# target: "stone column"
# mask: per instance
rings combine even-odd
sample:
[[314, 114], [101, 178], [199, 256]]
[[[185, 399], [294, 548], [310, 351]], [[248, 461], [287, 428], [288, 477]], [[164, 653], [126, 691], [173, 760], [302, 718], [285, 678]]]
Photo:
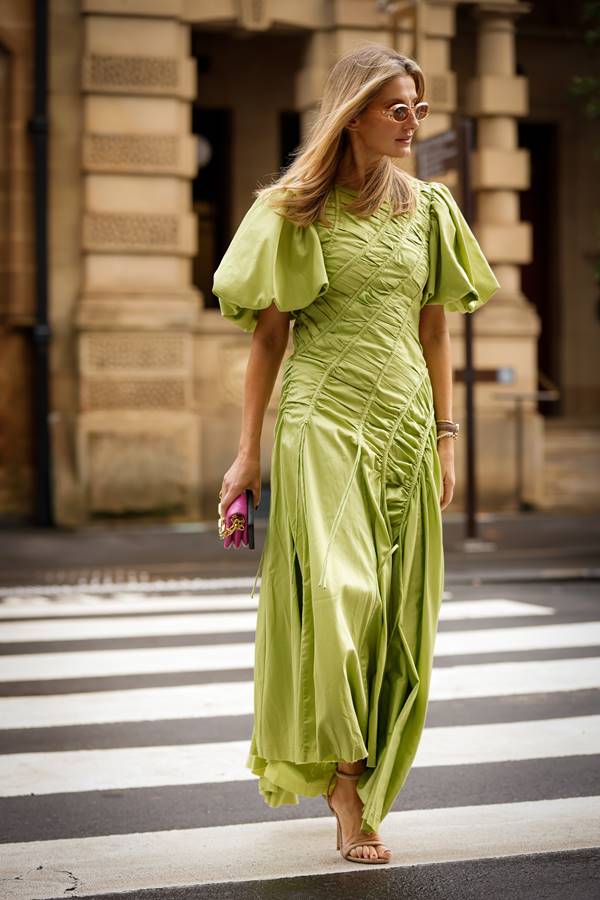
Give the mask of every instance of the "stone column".
[[320, 21], [314, 23], [314, 29], [308, 44], [303, 66], [296, 79], [296, 106], [301, 115], [302, 130], [305, 134], [314, 116], [318, 104], [323, 94], [324, 85], [331, 69], [337, 60], [352, 49], [366, 41], [373, 41], [392, 46], [392, 34], [389, 14], [379, 9], [375, 3], [357, 3], [350, 0], [342, 0], [331, 5], [331, 10], [326, 10], [322, 5]]
[[[517, 118], [528, 114], [528, 79], [515, 73], [515, 17], [529, 11], [530, 5], [514, 0], [502, 2], [481, 3], [475, 12], [477, 24], [476, 49], [476, 75], [468, 84], [466, 112], [477, 119], [477, 148], [472, 157], [476, 207], [475, 233], [502, 286], [489, 303], [475, 314], [475, 364], [479, 368], [511, 367], [516, 377], [514, 384], [479, 383], [476, 390], [478, 414], [478, 462], [481, 494], [484, 506], [495, 508], [510, 507], [514, 500], [516, 434], [513, 405], [507, 395], [517, 392], [534, 392], [537, 388], [537, 343], [539, 325], [537, 314], [520, 290], [520, 266], [531, 260], [531, 224], [519, 220], [519, 192], [529, 185], [529, 161], [527, 151], [518, 147]], [[534, 401], [525, 403], [525, 481], [528, 500], [535, 503], [541, 499], [543, 424]], [[458, 405], [462, 405], [462, 392], [457, 390]]]
[[196, 222], [191, 210], [191, 179], [196, 172], [195, 141], [190, 132], [190, 102], [195, 94], [195, 68], [189, 53], [189, 26], [178, 19], [182, 4], [171, 0], [130, 0], [126, 5], [109, 0], [86, 0], [82, 3], [84, 36], [82, 80], [84, 112], [83, 157], [83, 284], [78, 310], [79, 407], [77, 451], [79, 477], [86, 493], [86, 515], [128, 513], [183, 517], [196, 515], [199, 477], [198, 427], [193, 398], [193, 331], [198, 321], [200, 299], [191, 282], [191, 258], [196, 252]]
[[[418, 141], [443, 133], [453, 127], [453, 116], [456, 110], [457, 99], [456, 78], [455, 72], [451, 68], [451, 43], [455, 33], [456, 7], [455, 0], [446, 0], [448, 2], [424, 3], [420, 20], [421, 33], [417, 41], [418, 54], [417, 61], [425, 74], [426, 98], [430, 104], [430, 114], [418, 127], [416, 149], [418, 152]], [[451, 187], [457, 185], [458, 171], [454, 169], [435, 179], [442, 180]], [[410, 160], [412, 164], [410, 171], [416, 175], [416, 153], [412, 152]], [[407, 48], [410, 54], [412, 48]]]

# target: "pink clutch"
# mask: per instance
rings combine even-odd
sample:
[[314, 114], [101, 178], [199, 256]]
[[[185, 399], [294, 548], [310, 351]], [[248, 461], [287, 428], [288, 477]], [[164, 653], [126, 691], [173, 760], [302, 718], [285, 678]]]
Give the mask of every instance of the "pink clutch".
[[254, 550], [254, 507], [253, 494], [250, 489], [246, 489], [232, 501], [226, 511], [224, 519], [220, 516], [218, 522], [219, 537], [223, 540], [224, 549], [228, 549], [233, 546], [237, 548], [244, 546]]

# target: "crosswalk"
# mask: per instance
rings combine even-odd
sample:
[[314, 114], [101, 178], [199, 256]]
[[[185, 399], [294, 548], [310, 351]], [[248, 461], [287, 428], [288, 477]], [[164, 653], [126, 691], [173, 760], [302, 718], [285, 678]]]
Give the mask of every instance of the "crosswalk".
[[[251, 579], [189, 579], [182, 583], [74, 588], [35, 587], [0, 591], [0, 896], [9, 900], [48, 900], [62, 895], [91, 897], [153, 889], [165, 892], [221, 884], [249, 885], [301, 876], [314, 878], [309, 896], [316, 896], [321, 878], [356, 870], [335, 852], [335, 824], [322, 798], [303, 798], [299, 805], [270, 809], [259, 797], [254, 777], [244, 765], [249, 746], [253, 693], [252, 675], [257, 597], [250, 598]], [[442, 605], [426, 726], [411, 774], [380, 830], [395, 856], [386, 871], [399, 867], [580, 850], [600, 847], [600, 627], [591, 607], [571, 609], [564, 597], [549, 596], [546, 602], [486, 595], [481, 588], [477, 597], [446, 595]]]

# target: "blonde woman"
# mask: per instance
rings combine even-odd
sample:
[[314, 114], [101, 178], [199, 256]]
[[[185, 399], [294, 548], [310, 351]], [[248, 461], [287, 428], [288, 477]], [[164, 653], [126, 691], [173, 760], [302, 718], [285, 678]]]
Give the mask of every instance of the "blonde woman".
[[289, 321], [293, 319], [293, 352], [284, 363], [272, 454], [270, 515], [259, 570], [261, 577], [255, 644], [254, 722], [247, 767], [259, 777], [259, 790], [269, 806], [299, 803], [299, 796], [324, 795], [338, 821], [338, 847], [345, 858], [362, 863], [387, 863], [391, 855], [377, 831], [403, 785], [414, 760], [426, 717], [435, 638], [443, 588], [442, 510], [451, 502], [455, 478], [450, 344], [445, 309], [472, 313], [500, 287], [451, 193], [443, 183], [419, 181], [392, 163], [409, 155], [416, 130], [428, 111], [423, 73], [415, 61], [381, 45], [367, 44], [340, 59], [331, 71], [317, 117], [290, 167], [273, 185], [258, 190], [215, 275], [213, 289], [223, 315], [253, 335], [247, 367], [239, 452], [222, 480], [220, 513], [246, 488], [252, 489], [256, 507], [260, 499], [260, 443], [264, 415], [288, 341]]

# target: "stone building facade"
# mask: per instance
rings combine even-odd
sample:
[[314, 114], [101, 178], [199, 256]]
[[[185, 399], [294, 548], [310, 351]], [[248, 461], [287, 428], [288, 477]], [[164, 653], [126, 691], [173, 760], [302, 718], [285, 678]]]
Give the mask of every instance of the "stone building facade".
[[[486, 373], [511, 372], [509, 384], [482, 379], [476, 388], [478, 463], [481, 507], [506, 510], [515, 504], [515, 394], [522, 395], [526, 500], [542, 504], [545, 417], [551, 413], [589, 420], [600, 410], [600, 373], [594, 361], [598, 334], [598, 285], [594, 280], [600, 183], [593, 155], [597, 134], [568, 89], [572, 76], [594, 71], [574, 14], [580, 4], [551, 3], [538, 5], [514, 0], [422, 0], [415, 15], [390, 15], [395, 5], [366, 0], [59, 0], [49, 5], [49, 307], [51, 334], [50, 399], [51, 474], [55, 522], [66, 525], [125, 515], [171, 519], [213, 518], [219, 483], [238, 446], [244, 367], [251, 339], [221, 317], [209, 289], [213, 270], [252, 199], [252, 189], [278, 171], [313, 115], [329, 68], [342, 53], [365, 40], [376, 40], [416, 56], [425, 72], [432, 113], [419, 129], [420, 140], [450, 129], [456, 114], [474, 117], [477, 143], [471, 159], [476, 202], [473, 228], [502, 286], [492, 301], [474, 316], [476, 366]], [[27, 139], [33, 88], [33, 5], [0, 0], [0, 162], [1, 392], [0, 519], [34, 514], [32, 362], [28, 330], [35, 318], [32, 161]], [[541, 375], [560, 387], [560, 405], [543, 408], [534, 398]], [[276, 385], [263, 432], [263, 472], [268, 479], [272, 429], [279, 389]], [[462, 316], [450, 315], [456, 370], [463, 366]], [[453, 168], [435, 177], [458, 191], [458, 172]], [[463, 385], [456, 379], [455, 416], [463, 418]], [[457, 442], [460, 508], [463, 444]], [[416, 175], [415, 157], [401, 163]]]

